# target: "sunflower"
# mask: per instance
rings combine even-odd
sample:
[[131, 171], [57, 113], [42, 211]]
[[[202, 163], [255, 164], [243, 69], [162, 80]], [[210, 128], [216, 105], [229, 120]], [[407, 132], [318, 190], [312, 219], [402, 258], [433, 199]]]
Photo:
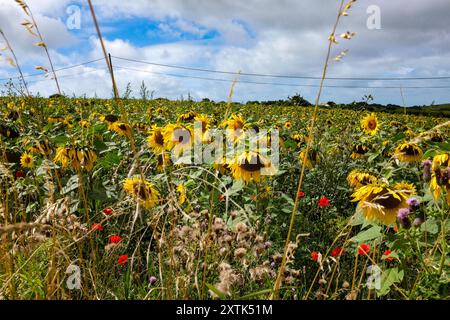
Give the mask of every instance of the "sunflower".
[[164, 138], [166, 151], [167, 150], [177, 149], [173, 151], [175, 151], [178, 156], [182, 153], [184, 149], [191, 146], [193, 142], [192, 135], [193, 137], [192, 130], [188, 128], [178, 124], [167, 124], [163, 129], [162, 133]]
[[351, 187], [356, 190], [357, 189], [365, 185], [376, 183], [378, 179], [374, 176], [368, 173], [355, 169], [350, 172], [347, 177], [347, 181], [350, 187]]
[[76, 170], [86, 169], [87, 171], [91, 171], [97, 158], [95, 151], [91, 149], [86, 147], [82, 148], [78, 147], [59, 147], [56, 152], [54, 159], [55, 162], [59, 162], [63, 168], [70, 166]]
[[401, 191], [389, 187], [383, 183], [375, 183], [373, 184], [369, 184], [361, 187], [353, 193], [352, 197], [354, 202], [359, 201], [358, 206], [362, 212], [366, 219], [377, 221], [386, 225], [393, 225], [396, 221], [397, 215], [399, 208], [406, 208], [409, 206], [406, 202], [409, 196]]
[[125, 179], [123, 186], [124, 190], [128, 193], [135, 199], [144, 207], [148, 209], [153, 207], [158, 204], [160, 195], [159, 191], [155, 188], [153, 184], [149, 182], [138, 177], [133, 177], [135, 178]]
[[131, 138], [132, 134], [132, 127], [128, 124], [121, 122], [114, 122], [109, 126], [110, 130], [111, 130], [122, 136], [126, 136], [127, 138]]
[[35, 154], [40, 154], [46, 156], [48, 156], [52, 151], [52, 149], [48, 140], [44, 140], [46, 141], [36, 141], [32, 146], [28, 148], [28, 152]]
[[291, 137], [292, 140], [298, 143], [303, 142], [305, 138], [304, 137], [302, 134], [300, 134], [296, 133], [298, 134], [293, 134]]
[[411, 196], [417, 194], [417, 190], [415, 186], [414, 185], [410, 183], [405, 181], [401, 181], [401, 182], [396, 183], [393, 185], [394, 189], [395, 189], [403, 193], [408, 196]]
[[233, 140], [231, 141], [235, 141], [242, 135], [244, 127], [246, 123], [246, 122], [242, 115], [233, 114], [230, 118], [222, 123], [222, 127], [223, 126], [227, 128], [228, 136]]
[[29, 154], [26, 152], [24, 152], [20, 158], [20, 163], [22, 167], [28, 168], [32, 168], [34, 163], [33, 157]]
[[270, 174], [274, 172], [274, 169], [270, 160], [264, 157], [257, 152], [253, 151], [244, 151], [241, 155], [237, 155], [230, 161], [229, 166], [231, 170], [234, 180], [238, 180], [242, 179], [244, 182], [255, 181], [259, 181], [261, 176], [261, 169], [269, 170]]
[[290, 121], [286, 121], [284, 124], [284, 127], [287, 129], [291, 129], [292, 127], [292, 123]]
[[90, 123], [89, 122], [85, 120], [81, 120], [79, 123], [82, 128], [88, 128], [90, 127]]
[[395, 150], [395, 155], [400, 161], [405, 162], [417, 162], [421, 160], [423, 153], [420, 147], [419, 147], [415, 144], [405, 143], [401, 143], [403, 144], [398, 145]]
[[351, 158], [356, 159], [364, 158], [366, 153], [370, 150], [369, 149], [367, 146], [358, 144], [353, 147]]
[[450, 170], [447, 168], [450, 167], [450, 153], [445, 153], [434, 156], [432, 163], [432, 174], [430, 184], [430, 190], [436, 202], [440, 198], [445, 188], [446, 192], [447, 190], [446, 201], [450, 206]]
[[179, 195], [178, 199], [178, 203], [181, 205], [185, 203], [186, 199], [186, 189], [184, 185], [183, 184], [179, 184], [176, 189]]
[[190, 112], [182, 114], [178, 117], [178, 121], [189, 121], [194, 120], [194, 118], [198, 115], [194, 112], [190, 111]]
[[361, 126], [363, 130], [366, 134], [373, 135], [375, 135], [379, 129], [379, 125], [378, 120], [375, 114], [376, 113], [372, 113], [368, 115], [361, 120]]
[[306, 155], [306, 149], [305, 149], [301, 151], [299, 155], [299, 159], [300, 163], [303, 163], [304, 158], [305, 160], [305, 166], [310, 169], [314, 167], [316, 165], [321, 161], [319, 153], [315, 150], [309, 150], [307, 158]]
[[[210, 135], [209, 137], [210, 120], [207, 115], [196, 115], [194, 119], [199, 122], [201, 123], [201, 137], [200, 141], [203, 142], [205, 142], [209, 141]], [[199, 141], [198, 138], [196, 137], [196, 141]], [[197, 134], [197, 132], [194, 133]]]
[[163, 128], [153, 125], [150, 132], [150, 136], [146, 139], [151, 149], [157, 154], [159, 154], [163, 152], [165, 147], [164, 144]]
[[450, 166], [450, 154], [448, 153], [442, 153], [444, 154], [439, 154], [433, 157], [432, 166], [432, 170], [435, 171], [436, 171], [442, 167], [446, 167]]

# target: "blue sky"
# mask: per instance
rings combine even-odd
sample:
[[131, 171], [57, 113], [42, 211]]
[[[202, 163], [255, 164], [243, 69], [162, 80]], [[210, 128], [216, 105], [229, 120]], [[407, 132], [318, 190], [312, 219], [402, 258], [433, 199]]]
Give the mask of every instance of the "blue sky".
[[[93, 0], [108, 50], [115, 56], [164, 64], [251, 73], [320, 76], [328, 37], [338, 7], [325, 0], [307, 1], [282, 0], [276, 3], [266, 0], [233, 1], [179, 0], [138, 0], [131, 2], [112, 0]], [[444, 20], [450, 6], [447, 0], [436, 0], [431, 4], [399, 0], [395, 2], [384, 0], [373, 0], [381, 12], [381, 29], [369, 30], [367, 26], [367, 4], [358, 2], [341, 23], [338, 33], [350, 30], [358, 33], [351, 41], [341, 39], [333, 49], [333, 57], [347, 49], [348, 53], [341, 62], [330, 63], [329, 75], [337, 77], [424, 77], [450, 76], [450, 32]], [[50, 0], [37, 0], [30, 3], [57, 68], [84, 62], [102, 57], [98, 39], [85, 1], [62, 0], [57, 3]], [[233, 75], [207, 73], [161, 67], [113, 59], [121, 92], [130, 81], [135, 94], [142, 81], [159, 96], [175, 99], [189, 94], [197, 100], [206, 97], [216, 100], [226, 100]], [[25, 16], [13, 1], [1, 0], [0, 26], [8, 36], [26, 73], [34, 73], [37, 65], [49, 67], [41, 48], [35, 47], [36, 39], [27, 33], [20, 24]], [[299, 92], [311, 101], [317, 93], [316, 80], [240, 76], [241, 81], [287, 84], [279, 85], [238, 83], [234, 97], [236, 101], [282, 99]], [[100, 62], [58, 72], [63, 89], [66, 94], [110, 97], [111, 93], [110, 85], [104, 62]], [[325, 88], [322, 101], [350, 102], [359, 100], [366, 94], [373, 94], [375, 102], [402, 104], [400, 89]], [[450, 80], [390, 81], [347, 81], [327, 80], [327, 86], [450, 86]], [[449, 103], [449, 89], [405, 89], [404, 94], [407, 105], [438, 103]], [[29, 78], [30, 87], [33, 92], [47, 95], [55, 92], [53, 83], [42, 77]], [[80, 8], [80, 29], [69, 29], [67, 22], [70, 17], [67, 11], [71, 5]], [[0, 64], [0, 79], [16, 75], [16, 71], [3, 61]], [[218, 81], [199, 79], [207, 77]]]

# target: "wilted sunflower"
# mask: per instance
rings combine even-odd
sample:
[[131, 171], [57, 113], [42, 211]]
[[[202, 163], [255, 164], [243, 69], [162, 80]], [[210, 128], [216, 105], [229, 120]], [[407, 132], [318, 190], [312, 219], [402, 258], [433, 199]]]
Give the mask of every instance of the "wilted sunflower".
[[207, 142], [208, 142], [210, 138], [209, 133], [210, 124], [210, 120], [207, 115], [196, 115], [194, 119], [200, 123], [201, 123], [201, 137], [198, 137], [197, 134], [198, 136], [197, 132], [194, 132], [196, 136], [196, 140], [196, 141]]
[[40, 154], [45, 156], [47, 155], [48, 156], [52, 151], [52, 149], [49, 142], [46, 140], [44, 141], [36, 141], [32, 146], [28, 148], [28, 152], [35, 154]]
[[186, 199], [186, 189], [184, 185], [183, 184], [179, 184], [176, 189], [176, 192], [177, 190], [179, 196], [178, 199], [178, 203], [181, 205], [185, 203]]
[[351, 158], [355, 159], [364, 158], [365, 154], [369, 151], [369, 148], [367, 146], [358, 144], [353, 147], [353, 149], [352, 153]]
[[28, 168], [32, 168], [34, 163], [33, 158], [33, 157], [26, 152], [24, 152], [21, 157], [20, 159], [20, 163], [22, 167]]
[[448, 191], [447, 192], [446, 199], [448, 205], [450, 205], [450, 169], [449, 171], [450, 163], [450, 154], [446, 153], [434, 156], [432, 163], [432, 174], [430, 184], [430, 190], [436, 202], [440, 198], [444, 190]]
[[182, 153], [184, 149], [192, 145], [193, 143], [193, 137], [192, 130], [188, 128], [178, 124], [169, 124], [164, 127], [162, 131], [165, 143], [166, 150], [171, 150], [178, 146], [178, 148], [174, 151], [179, 155]]
[[153, 184], [145, 180], [143, 180], [139, 177], [134, 177], [136, 178], [126, 179], [123, 185], [124, 190], [128, 193], [135, 199], [144, 207], [148, 209], [153, 207], [158, 204], [160, 195], [159, 191], [155, 188]]
[[132, 134], [132, 127], [128, 124], [121, 122], [115, 122], [111, 124], [109, 128], [113, 131], [117, 133], [122, 136], [126, 136], [127, 138], [131, 138]]
[[150, 136], [146, 139], [151, 149], [157, 154], [159, 154], [163, 152], [165, 148], [164, 141], [163, 132], [163, 128], [153, 125], [150, 132]]
[[358, 205], [366, 219], [377, 221], [386, 225], [391, 225], [396, 222], [397, 214], [399, 209], [408, 207], [406, 200], [410, 197], [399, 190], [392, 189], [383, 183], [376, 183], [360, 187], [360, 188], [353, 193], [352, 197], [354, 202], [359, 201]]
[[378, 120], [375, 114], [376, 113], [372, 113], [368, 115], [361, 120], [361, 126], [363, 130], [366, 134], [373, 135], [377, 134], [376, 133], [379, 129], [379, 125]]
[[420, 147], [419, 147], [415, 144], [405, 143], [403, 143], [396, 147], [395, 151], [395, 155], [400, 161], [405, 162], [417, 162], [421, 160], [423, 153]]
[[395, 183], [393, 186], [394, 189], [403, 193], [409, 197], [410, 196], [417, 194], [417, 190], [415, 186], [414, 185], [410, 183], [405, 181], [400, 181], [402, 182]]
[[189, 111], [191, 112], [189, 112], [182, 114], [178, 117], [178, 121], [190, 121], [194, 119], [197, 115], [195, 112]]
[[76, 170], [86, 169], [87, 171], [91, 171], [97, 158], [95, 151], [91, 149], [86, 147], [82, 148], [78, 147], [58, 147], [54, 160], [55, 162], [59, 162], [63, 168], [69, 167], [69, 166]]
[[307, 158], [306, 155], [306, 149], [305, 149], [301, 151], [299, 155], [299, 160], [302, 164], [305, 159], [305, 167], [310, 169], [319, 164], [321, 160], [320, 155], [317, 151], [313, 149], [309, 150]]
[[368, 173], [355, 169], [350, 172], [347, 177], [347, 181], [350, 187], [354, 188], [355, 190], [365, 185], [376, 183], [378, 179], [374, 176]]
[[245, 151], [240, 155], [235, 156], [235, 158], [230, 161], [229, 166], [231, 170], [234, 180], [238, 180], [242, 179], [244, 182], [255, 181], [259, 181], [261, 176], [261, 170], [270, 170], [266, 173], [274, 173], [274, 169], [270, 160], [264, 157], [257, 152], [251, 151]]
[[235, 141], [242, 135], [244, 127], [245, 126], [246, 122], [242, 115], [233, 114], [230, 118], [222, 123], [223, 126], [227, 128], [228, 136], [233, 140], [231, 141]]

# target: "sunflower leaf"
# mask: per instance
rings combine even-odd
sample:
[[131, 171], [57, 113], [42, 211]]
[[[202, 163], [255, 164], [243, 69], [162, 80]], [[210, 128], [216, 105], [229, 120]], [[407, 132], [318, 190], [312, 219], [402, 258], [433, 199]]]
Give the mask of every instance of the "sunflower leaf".
[[361, 232], [355, 236], [350, 240], [353, 242], [362, 243], [368, 241], [376, 239], [382, 236], [382, 228], [379, 226], [373, 226], [369, 229]]

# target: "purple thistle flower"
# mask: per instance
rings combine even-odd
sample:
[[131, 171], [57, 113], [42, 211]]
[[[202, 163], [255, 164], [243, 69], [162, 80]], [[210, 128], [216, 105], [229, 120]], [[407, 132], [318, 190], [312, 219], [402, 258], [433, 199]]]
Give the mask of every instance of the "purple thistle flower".
[[157, 282], [157, 278], [153, 276], [151, 276], [150, 279], [150, 284], [153, 285]]
[[424, 169], [423, 173], [423, 177], [424, 181], [430, 181], [431, 177], [431, 168], [432, 162], [429, 160], [427, 160], [423, 162], [423, 167]]
[[400, 208], [398, 212], [397, 219], [399, 223], [403, 228], [408, 229], [411, 227], [411, 222], [409, 218], [410, 210], [407, 208]]
[[413, 197], [410, 197], [406, 202], [409, 206], [409, 210], [412, 211], [416, 208], [420, 206], [420, 202], [417, 198]]

